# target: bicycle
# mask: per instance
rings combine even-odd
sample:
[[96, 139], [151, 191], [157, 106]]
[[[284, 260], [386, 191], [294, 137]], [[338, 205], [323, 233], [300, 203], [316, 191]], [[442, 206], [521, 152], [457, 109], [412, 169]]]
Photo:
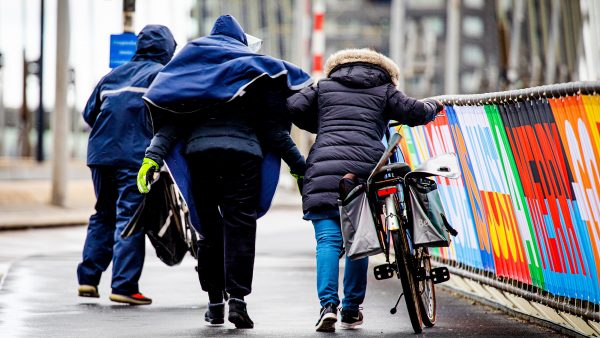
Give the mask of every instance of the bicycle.
[[[431, 159], [413, 171], [408, 164], [401, 162], [399, 144], [402, 137], [396, 133], [391, 136], [388, 127], [386, 134], [389, 144], [383, 155], [368, 179], [365, 188], [374, 219], [378, 239], [387, 263], [375, 267], [374, 271], [376, 280], [391, 278], [395, 273], [401, 281], [403, 292], [390, 312], [394, 314], [403, 295], [414, 333], [421, 333], [424, 326], [433, 327], [436, 321], [436, 301], [434, 285], [449, 280], [450, 276], [447, 267], [432, 268], [428, 246], [413, 244], [413, 223], [411, 199], [405, 197], [409, 196], [409, 186], [422, 178], [429, 176], [442, 176], [456, 179], [459, 175], [458, 165], [451, 163], [453, 154], [447, 154]], [[456, 236], [456, 232], [443, 217], [446, 230]], [[394, 254], [394, 262], [390, 264], [390, 253], [392, 247]], [[389, 127], [397, 126], [399, 124], [393, 123]]]

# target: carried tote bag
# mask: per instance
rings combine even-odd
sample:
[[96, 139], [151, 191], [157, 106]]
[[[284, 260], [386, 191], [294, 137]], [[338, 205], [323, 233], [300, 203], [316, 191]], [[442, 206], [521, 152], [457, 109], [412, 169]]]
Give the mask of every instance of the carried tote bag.
[[413, 242], [415, 246], [434, 247], [448, 247], [451, 241], [449, 232], [455, 232], [448, 222], [446, 218], [437, 187], [436, 182], [430, 179], [425, 178], [409, 179], [408, 181], [411, 209], [412, 209], [413, 231]]
[[342, 200], [338, 200], [340, 215], [340, 223], [347, 257], [354, 260], [378, 254], [383, 251], [379, 242], [372, 213], [364, 186], [361, 184], [352, 189], [348, 195]]

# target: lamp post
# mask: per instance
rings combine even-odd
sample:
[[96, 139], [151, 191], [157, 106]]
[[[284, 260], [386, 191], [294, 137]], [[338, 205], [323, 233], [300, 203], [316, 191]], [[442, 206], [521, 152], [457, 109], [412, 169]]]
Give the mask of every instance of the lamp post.
[[43, 138], [44, 134], [44, 115], [43, 92], [43, 73], [44, 51], [44, 43], [45, 9], [45, 1], [41, 0], [40, 29], [40, 54], [38, 64], [39, 92], [39, 105], [37, 113], [37, 119], [36, 123], [37, 135], [36, 160], [38, 162], [42, 162], [44, 159], [44, 142]]
[[68, 140], [70, 127], [67, 99], [67, 95], [69, 79], [70, 28], [69, 7], [69, 0], [58, 0], [57, 5], [57, 28], [56, 32], [57, 36], [56, 61], [55, 107], [52, 120], [53, 134], [53, 151], [51, 204], [59, 206], [65, 206], [67, 194], [69, 151], [68, 150]]
[[123, 28], [124, 32], [127, 32], [134, 33], [134, 21], [135, 5], [136, 1], [134, 0], [123, 0]]

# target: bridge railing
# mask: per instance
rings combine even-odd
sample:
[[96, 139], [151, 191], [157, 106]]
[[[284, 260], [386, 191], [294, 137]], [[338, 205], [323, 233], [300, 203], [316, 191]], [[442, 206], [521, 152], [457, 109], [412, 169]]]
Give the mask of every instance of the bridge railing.
[[597, 321], [600, 317], [600, 82], [579, 82], [487, 94], [436, 97], [445, 104], [445, 113], [429, 125], [413, 128], [403, 127], [399, 130], [404, 135], [403, 151], [412, 166], [436, 155], [451, 152], [458, 154], [463, 177], [457, 180], [437, 179], [448, 220], [459, 232], [450, 247], [433, 250], [436, 259], [450, 266], [453, 272], [554, 308]]

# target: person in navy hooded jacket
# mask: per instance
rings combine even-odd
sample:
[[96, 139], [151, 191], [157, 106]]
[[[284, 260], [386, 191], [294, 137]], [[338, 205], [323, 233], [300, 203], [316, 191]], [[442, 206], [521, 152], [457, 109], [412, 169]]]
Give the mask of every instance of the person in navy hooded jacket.
[[155, 122], [155, 134], [139, 172], [138, 185], [141, 192], [147, 192], [149, 187], [148, 172], [159, 170], [178, 139], [184, 143], [184, 157], [189, 169], [191, 190], [199, 220], [198, 276], [202, 289], [208, 293], [209, 303], [204, 319], [211, 324], [224, 324], [225, 299], [230, 296], [228, 320], [238, 328], [252, 328], [254, 324], [249, 315], [244, 297], [251, 293], [255, 253], [256, 225], [262, 180], [270, 179], [261, 175], [261, 165], [268, 149], [277, 154], [289, 165], [293, 173], [302, 176], [305, 169], [305, 162], [289, 135], [290, 120], [285, 117], [287, 92], [306, 87], [312, 82], [310, 76], [297, 67], [281, 60], [256, 53], [239, 23], [232, 16], [224, 15], [217, 19], [209, 35], [189, 42], [158, 76], [145, 96]]
[[148, 25], [142, 29], [137, 38], [136, 52], [131, 61], [116, 68], [101, 79], [92, 93], [83, 112], [83, 118], [91, 128], [88, 145], [87, 164], [91, 170], [96, 197], [95, 212], [90, 218], [87, 234], [83, 250], [83, 259], [77, 269], [79, 285], [78, 294], [83, 297], [99, 297], [98, 286], [102, 274], [108, 267], [112, 259], [113, 267], [110, 299], [116, 302], [138, 305], [151, 304], [151, 299], [144, 296], [139, 292], [138, 281], [142, 272], [145, 253], [145, 232], [138, 232], [126, 239], [121, 239], [120, 234], [143, 200], [143, 195], [138, 192], [136, 185], [136, 178], [139, 161], [144, 158], [144, 152], [152, 137], [152, 127], [142, 97], [159, 71], [171, 60], [176, 47], [176, 41], [168, 28], [161, 25]]

